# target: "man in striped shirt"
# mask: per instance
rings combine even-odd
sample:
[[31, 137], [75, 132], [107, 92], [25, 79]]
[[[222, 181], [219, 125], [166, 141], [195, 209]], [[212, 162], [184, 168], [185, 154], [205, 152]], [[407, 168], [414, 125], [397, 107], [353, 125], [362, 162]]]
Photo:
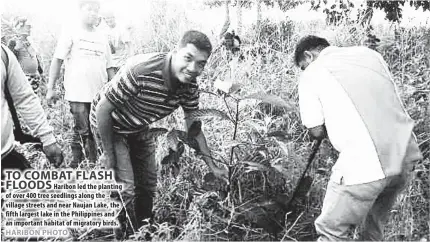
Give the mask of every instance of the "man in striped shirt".
[[295, 62], [303, 71], [299, 84], [299, 102], [302, 122], [310, 131], [311, 135], [318, 139], [322, 139], [327, 135], [335, 149], [339, 151], [339, 157], [334, 166], [326, 191], [321, 214], [315, 221], [316, 230], [320, 236], [318, 240], [341, 241], [348, 240], [348, 229], [352, 226], [363, 224], [359, 240], [383, 240], [383, 224], [398, 195], [406, 185], [415, 162], [423, 158], [412, 130], [415, 123], [405, 111], [386, 63], [380, 54], [366, 47], [338, 47], [330, 46], [326, 39], [315, 36], [307, 36], [298, 43], [295, 54]]
[[[129, 59], [125, 65], [112, 80], [99, 93], [93, 101], [90, 120], [92, 128], [101, 141], [105, 160], [105, 167], [109, 169], [114, 168], [117, 182], [123, 183], [125, 187], [121, 194], [126, 204], [126, 209], [132, 221], [132, 229], [137, 230], [142, 224], [142, 220], [152, 216], [152, 205], [156, 190], [157, 176], [155, 157], [155, 143], [148, 131], [148, 125], [169, 115], [180, 106], [183, 108], [188, 129], [193, 122], [187, 118], [189, 113], [198, 109], [199, 99], [198, 87], [196, 79], [202, 72], [212, 49], [210, 41], [206, 35], [197, 31], [187, 31], [180, 40], [178, 48], [169, 53], [154, 53], [135, 56]], [[227, 177], [227, 171], [216, 166], [210, 158], [210, 153], [204, 136], [201, 132], [196, 138], [199, 145], [205, 161], [214, 174], [219, 177]], [[124, 237], [124, 226], [117, 234], [118, 238]], [[135, 196], [135, 204], [129, 204]], [[119, 216], [120, 223], [126, 217]]]

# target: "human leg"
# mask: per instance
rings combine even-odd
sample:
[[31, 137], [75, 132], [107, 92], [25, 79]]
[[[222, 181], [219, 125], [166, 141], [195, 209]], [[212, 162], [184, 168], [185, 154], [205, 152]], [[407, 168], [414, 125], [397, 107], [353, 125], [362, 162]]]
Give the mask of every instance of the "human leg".
[[348, 230], [354, 226], [360, 225], [365, 218], [378, 196], [387, 184], [387, 180], [383, 179], [365, 184], [353, 185], [346, 185], [337, 183], [333, 181], [329, 181], [324, 199], [322, 211], [319, 217], [316, 219], [315, 224], [316, 229], [319, 236], [318, 241], [331, 241], [348, 240]]
[[135, 184], [136, 202], [135, 207], [137, 222], [139, 227], [143, 225], [143, 220], [152, 218], [153, 200], [156, 194], [157, 180], [157, 166], [155, 158], [156, 145], [154, 139], [145, 131], [137, 134], [134, 134], [130, 140], [129, 147], [130, 145], [131, 156], [135, 178]]
[[71, 146], [73, 158], [72, 162], [71, 167], [77, 167], [84, 157], [84, 149], [86, 155], [91, 163], [95, 163], [97, 155], [96, 149], [96, 145], [90, 127], [89, 117], [90, 111], [90, 103], [76, 102], [70, 102], [70, 110], [74, 118], [73, 137]]

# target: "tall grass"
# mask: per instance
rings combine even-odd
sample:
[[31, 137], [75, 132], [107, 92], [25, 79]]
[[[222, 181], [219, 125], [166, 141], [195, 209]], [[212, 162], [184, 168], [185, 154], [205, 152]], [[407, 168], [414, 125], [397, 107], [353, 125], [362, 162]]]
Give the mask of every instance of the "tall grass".
[[[331, 27], [322, 22], [298, 23], [289, 21], [282, 23], [266, 22], [267, 34], [257, 42], [251, 26], [245, 26], [244, 38], [244, 59], [239, 62], [228, 62], [222, 52], [214, 52], [200, 80], [200, 88], [210, 92], [216, 92], [213, 86], [214, 79], [231, 80], [241, 85], [241, 90], [236, 95], [242, 97], [259, 91], [280, 96], [293, 106], [288, 111], [255, 101], [245, 101], [241, 104], [236, 141], [232, 140], [234, 125], [227, 121], [211, 118], [205, 119], [203, 129], [214, 157], [229, 162], [230, 149], [239, 141], [245, 143], [241, 149], [237, 149], [237, 158], [232, 159], [240, 174], [232, 183], [229, 196], [225, 197], [218, 184], [209, 187], [205, 177], [208, 171], [203, 162], [188, 147], [180, 161], [180, 174], [172, 174], [172, 167], [160, 165], [159, 191], [155, 203], [155, 219], [157, 228], [155, 232], [146, 226], [136, 233], [136, 238], [150, 231], [155, 240], [263, 240], [274, 239], [273, 235], [259, 228], [252, 227], [251, 222], [239, 219], [251, 205], [276, 198], [280, 193], [290, 195], [304, 167], [310, 148], [307, 132], [300, 123], [298, 107], [297, 80], [299, 73], [292, 63], [294, 45], [300, 37], [309, 34], [316, 34], [326, 38], [333, 44], [340, 46], [362, 45], [366, 32], [358, 26], [347, 24]], [[415, 132], [426, 159], [417, 164], [410, 186], [402, 193], [392, 210], [385, 231], [385, 238], [391, 240], [410, 240], [429, 239], [429, 175], [430, 119], [429, 115], [430, 63], [428, 29], [398, 29], [400, 35], [395, 36], [393, 26], [380, 25], [375, 27], [375, 32], [382, 42], [378, 49], [389, 65], [407, 110], [416, 122]], [[216, 31], [204, 25], [204, 19], [199, 22], [191, 21], [187, 16], [186, 8], [175, 9], [166, 1], [152, 1], [150, 22], [134, 26], [133, 41], [136, 45], [136, 53], [170, 50], [174, 47], [182, 32], [190, 28], [199, 29], [209, 34], [214, 44], [218, 43]], [[309, 173], [314, 178], [312, 187], [300, 210], [301, 214], [289, 214], [278, 239], [289, 240], [314, 240], [313, 222], [319, 213], [329, 176], [329, 170], [336, 160], [337, 154], [328, 142], [324, 142]], [[66, 152], [66, 160], [71, 160], [69, 145], [72, 120], [67, 102], [61, 101], [50, 107], [42, 100], [50, 122], [55, 127], [56, 135]], [[201, 93], [201, 108], [213, 108], [229, 112], [226, 104], [235, 106], [231, 100], [209, 94]], [[47, 67], [53, 52], [57, 31], [52, 30], [53, 39], [34, 36], [37, 44], [41, 47]], [[178, 110], [172, 115], [152, 125], [167, 128], [184, 129], [182, 111]], [[248, 170], [238, 161], [248, 161], [268, 166], [277, 159], [284, 172]], [[161, 161], [168, 151], [165, 136], [158, 139], [157, 161]], [[284, 141], [268, 137], [269, 132], [285, 131]], [[354, 35], [349, 32], [354, 26], [357, 30]]]

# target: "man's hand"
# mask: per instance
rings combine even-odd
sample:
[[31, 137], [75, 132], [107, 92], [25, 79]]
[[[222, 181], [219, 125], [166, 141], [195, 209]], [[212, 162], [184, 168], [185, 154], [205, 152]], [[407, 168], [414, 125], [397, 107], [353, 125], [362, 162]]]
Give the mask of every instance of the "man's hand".
[[47, 90], [46, 99], [49, 105], [51, 104], [55, 104], [58, 99], [58, 96], [54, 89], [49, 89]]
[[44, 151], [48, 159], [56, 168], [60, 167], [63, 162], [63, 155], [60, 147], [57, 143], [53, 143], [53, 144], [46, 146], [43, 147]]
[[324, 123], [323, 125], [317, 126], [309, 129], [310, 137], [311, 135], [311, 140], [321, 140], [327, 137], [327, 133]]

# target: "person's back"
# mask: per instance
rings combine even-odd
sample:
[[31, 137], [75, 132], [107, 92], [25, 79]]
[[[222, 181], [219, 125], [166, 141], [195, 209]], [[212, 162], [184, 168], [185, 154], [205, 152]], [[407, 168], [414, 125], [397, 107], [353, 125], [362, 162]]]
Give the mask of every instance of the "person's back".
[[302, 122], [309, 130], [311, 136], [320, 140], [326, 136], [325, 129], [332, 145], [340, 152], [327, 187], [321, 213], [315, 221], [315, 227], [320, 240], [341, 241], [348, 240], [348, 230], [353, 226], [363, 225], [359, 235], [359, 240], [383, 240], [383, 225], [398, 195], [406, 186], [415, 162], [423, 158], [412, 130], [414, 123], [403, 107], [387, 65], [380, 54], [365, 47], [331, 47], [326, 39], [310, 35], [300, 40], [295, 49], [295, 64], [304, 71], [300, 79], [299, 87], [300, 109]]
[[[400, 174], [404, 157], [409, 141], [414, 142], [412, 135], [413, 121], [405, 111], [398, 96], [393, 82], [386, 64], [378, 53], [365, 47], [326, 47], [320, 54], [317, 60], [308, 67], [309, 71], [302, 73], [305, 77], [311, 73], [318, 73], [326, 77], [316, 79], [312, 82], [313, 88], [319, 95], [324, 113], [325, 123], [328, 135], [335, 148], [341, 153], [335, 168], [342, 169], [346, 179], [350, 178], [348, 182], [354, 183], [365, 182], [368, 176], [369, 181], [375, 179]], [[419, 156], [419, 151], [410, 156]], [[348, 164], [342, 164], [347, 160]]]

